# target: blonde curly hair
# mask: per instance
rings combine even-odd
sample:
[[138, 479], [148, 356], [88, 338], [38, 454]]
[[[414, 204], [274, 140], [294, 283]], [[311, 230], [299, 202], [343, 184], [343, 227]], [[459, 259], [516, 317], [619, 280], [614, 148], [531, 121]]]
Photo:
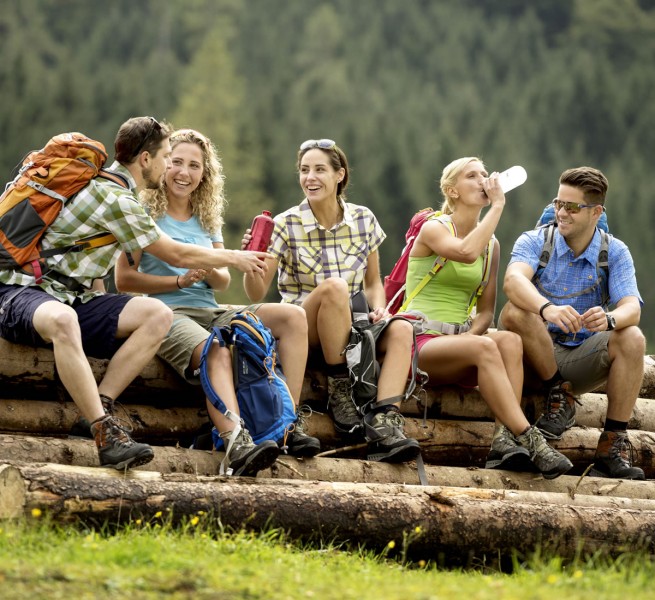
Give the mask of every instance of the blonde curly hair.
[[[191, 194], [190, 201], [192, 212], [198, 219], [203, 230], [211, 235], [217, 234], [224, 222], [223, 216], [227, 202], [224, 193], [224, 183], [225, 177], [216, 149], [210, 139], [195, 130], [189, 129], [182, 129], [174, 131], [170, 138], [171, 146], [173, 150], [179, 143], [189, 143], [197, 145], [201, 150], [203, 158], [203, 176], [198, 186]], [[159, 189], [142, 191], [139, 198], [155, 221], [166, 214], [168, 206], [167, 191], [165, 179]]]

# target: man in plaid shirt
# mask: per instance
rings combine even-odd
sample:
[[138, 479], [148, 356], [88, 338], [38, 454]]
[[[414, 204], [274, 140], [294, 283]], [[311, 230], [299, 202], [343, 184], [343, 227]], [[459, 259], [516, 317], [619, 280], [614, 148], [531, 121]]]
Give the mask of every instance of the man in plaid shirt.
[[498, 326], [518, 333], [523, 341], [525, 362], [528, 376], [535, 375], [547, 392], [546, 409], [535, 425], [550, 439], [560, 439], [564, 431], [575, 423], [575, 396], [592, 390], [606, 382], [608, 403], [605, 425], [597, 447], [591, 476], [631, 479], [645, 479], [643, 469], [632, 466], [627, 428], [642, 382], [645, 339], [639, 328], [642, 301], [637, 286], [633, 261], [627, 246], [619, 240], [609, 235], [607, 281], [598, 267], [602, 233], [596, 226], [603, 212], [608, 183], [602, 172], [590, 167], [568, 169], [560, 176], [558, 194], [553, 202], [557, 224], [550, 259], [543, 270], [538, 269], [547, 227], [523, 233], [515, 243], [505, 277], [504, 288], [509, 301], [502, 311]]
[[[175, 266], [204, 269], [234, 267], [245, 273], [262, 273], [265, 269], [266, 253], [213, 249], [177, 242], [160, 231], [135, 197], [142, 188], [158, 188], [170, 163], [170, 126], [151, 117], [138, 117], [127, 120], [120, 128], [115, 139], [116, 162], [109, 169], [122, 175], [129, 182], [129, 190], [102, 179], [94, 179], [64, 207], [43, 238], [43, 249], [71, 245], [77, 240], [98, 234], [113, 234], [117, 242], [81, 252], [70, 252], [45, 259], [44, 277], [38, 285], [33, 276], [20, 271], [0, 270], [0, 335], [9, 341], [34, 346], [52, 345], [59, 377], [90, 427], [98, 449], [101, 466], [122, 469], [148, 463], [154, 456], [151, 446], [134, 442], [112, 415], [113, 402], [153, 357], [172, 322], [172, 312], [161, 301], [151, 298], [105, 293], [94, 290], [94, 281], [106, 276], [120, 251], [144, 250]], [[97, 385], [86, 356], [110, 359], [103, 380]]]

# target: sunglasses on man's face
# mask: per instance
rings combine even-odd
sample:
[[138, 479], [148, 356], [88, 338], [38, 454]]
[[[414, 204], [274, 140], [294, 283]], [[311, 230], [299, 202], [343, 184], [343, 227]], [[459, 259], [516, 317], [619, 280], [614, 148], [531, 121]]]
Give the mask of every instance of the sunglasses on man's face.
[[561, 208], [565, 209], [567, 213], [572, 214], [578, 214], [582, 208], [594, 208], [597, 206], [603, 206], [596, 204], [584, 204], [572, 202], [562, 201], [556, 198], [552, 201], [555, 211], [558, 212]]
[[147, 117], [150, 121], [148, 129], [139, 146], [135, 153], [135, 157], [140, 154], [155, 130], [157, 128], [161, 129], [161, 125], [158, 122], [154, 117]]
[[313, 148], [318, 148], [326, 150], [330, 150], [336, 148], [336, 142], [330, 139], [323, 139], [315, 140], [311, 139], [307, 140], [300, 145], [300, 151], [307, 150]]

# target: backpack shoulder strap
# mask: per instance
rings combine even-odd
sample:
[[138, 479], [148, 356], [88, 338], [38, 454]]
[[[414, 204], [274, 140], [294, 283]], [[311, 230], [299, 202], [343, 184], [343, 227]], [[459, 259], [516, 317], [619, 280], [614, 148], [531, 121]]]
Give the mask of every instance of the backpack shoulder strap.
[[489, 281], [492, 263], [493, 261], [493, 251], [496, 237], [492, 235], [485, 249], [483, 256], [483, 262], [482, 279], [475, 293], [473, 294], [469, 303], [468, 314], [470, 315], [487, 285]]
[[[406, 299], [398, 310], [398, 314], [404, 312], [411, 302], [433, 278], [440, 269], [444, 267], [448, 259], [437, 255], [431, 269], [427, 273]], [[450, 231], [451, 235], [456, 236], [456, 229], [451, 219], [448, 215], [438, 214], [436, 213], [426, 220], [437, 220], [445, 225]]]
[[609, 250], [610, 236], [607, 232], [600, 228], [599, 229], [601, 237], [601, 241], [597, 263], [597, 272], [601, 281], [601, 297], [602, 305], [604, 308], [608, 306], [610, 298], [609, 295]]
[[541, 273], [548, 263], [551, 255], [554, 244], [554, 236], [556, 225], [552, 223], [544, 227], [544, 241], [539, 259], [539, 263], [536, 274]]
[[120, 173], [106, 169], [102, 168], [99, 171], [97, 176], [108, 180], [124, 188], [129, 189], [129, 181], [125, 176]]

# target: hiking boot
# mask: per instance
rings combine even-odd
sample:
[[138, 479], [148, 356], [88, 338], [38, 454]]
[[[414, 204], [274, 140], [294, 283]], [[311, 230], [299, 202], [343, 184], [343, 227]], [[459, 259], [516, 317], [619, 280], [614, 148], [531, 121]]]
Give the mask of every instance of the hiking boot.
[[97, 447], [101, 466], [121, 470], [146, 464], [154, 458], [154, 452], [149, 445], [135, 442], [110, 414], [91, 422], [90, 428]]
[[576, 403], [578, 399], [570, 392], [572, 385], [569, 381], [564, 381], [550, 388], [545, 405], [545, 412], [540, 417], [535, 424], [537, 427], [547, 439], [556, 440], [561, 439], [563, 433], [575, 424]]
[[[116, 408], [120, 407], [124, 415], [124, 419], [117, 419], [120, 425], [127, 433], [131, 434], [133, 429], [131, 420], [125, 408], [119, 403], [113, 399], [101, 393], [100, 398], [105, 414], [116, 416]], [[69, 433], [69, 437], [78, 438], [93, 439], [94, 437], [91, 431], [91, 424], [85, 417], [80, 416], [73, 424]]]
[[510, 430], [502, 424], [495, 432], [485, 466], [486, 469], [499, 469], [513, 471], [534, 471], [535, 467], [531, 460], [528, 450], [518, 444], [516, 438]]
[[305, 430], [307, 426], [306, 420], [311, 416], [312, 412], [310, 407], [304, 405], [298, 408], [297, 416], [297, 420], [290, 428], [286, 440], [281, 441], [286, 453], [293, 456], [302, 457], [312, 457], [319, 453], [321, 449], [321, 445], [318, 439], [307, 434]]
[[541, 431], [534, 426], [532, 426], [524, 433], [516, 437], [517, 443], [528, 450], [531, 459], [534, 465], [542, 474], [545, 479], [553, 479], [569, 471], [573, 466], [569, 459], [548, 444]]
[[348, 376], [344, 377], [332, 377], [328, 376], [328, 410], [334, 422], [334, 426], [337, 432], [348, 434], [353, 434], [362, 427], [362, 419], [351, 396], [350, 389], [350, 379]]
[[391, 407], [383, 411], [371, 412], [366, 415], [363, 420], [366, 439], [368, 443], [367, 460], [389, 462], [404, 462], [416, 458], [420, 452], [419, 442], [412, 438], [407, 438], [403, 432], [404, 419], [395, 407]]
[[[230, 468], [232, 476], [255, 476], [258, 471], [268, 468], [274, 463], [279, 455], [279, 449], [276, 443], [272, 440], [267, 440], [263, 441], [258, 444], [254, 443], [250, 434], [242, 425], [225, 459], [226, 467], [227, 472]], [[227, 450], [232, 431], [220, 432], [220, 436], [223, 440], [225, 447]]]
[[595, 455], [593, 466], [588, 476], [626, 479], [635, 480], [645, 480], [645, 473], [641, 468], [632, 466], [632, 457], [634, 450], [626, 432], [603, 431], [600, 436]]

